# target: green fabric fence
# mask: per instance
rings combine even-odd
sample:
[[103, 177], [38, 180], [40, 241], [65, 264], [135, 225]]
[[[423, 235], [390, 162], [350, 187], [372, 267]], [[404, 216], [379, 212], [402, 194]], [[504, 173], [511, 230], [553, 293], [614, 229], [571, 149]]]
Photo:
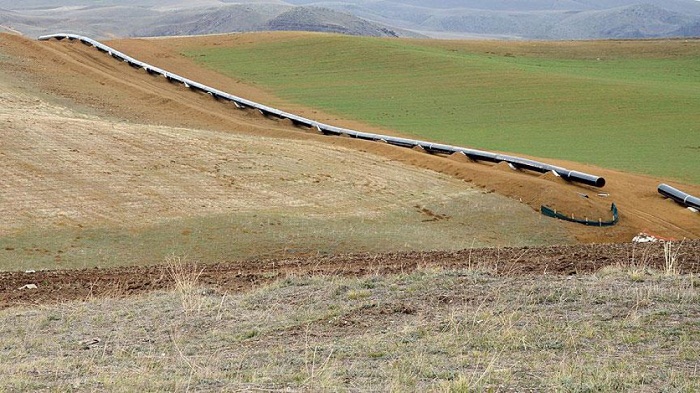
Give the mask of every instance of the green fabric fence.
[[593, 220], [589, 220], [588, 218], [582, 219], [578, 219], [573, 216], [568, 216], [562, 213], [543, 205], [541, 207], [541, 213], [547, 216], [563, 220], [577, 223], [589, 226], [596, 226], [603, 227], [612, 226], [616, 224], [619, 220], [619, 214], [616, 205], [612, 202], [611, 207], [612, 216], [613, 216], [612, 220], [606, 221], [599, 219], [597, 221]]

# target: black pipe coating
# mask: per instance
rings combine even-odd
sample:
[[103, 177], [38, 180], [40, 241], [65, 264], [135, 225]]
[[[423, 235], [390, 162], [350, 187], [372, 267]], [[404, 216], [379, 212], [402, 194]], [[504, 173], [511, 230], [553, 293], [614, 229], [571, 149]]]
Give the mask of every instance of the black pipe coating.
[[321, 123], [238, 97], [234, 96], [142, 62], [90, 38], [72, 34], [54, 34], [39, 37], [39, 40], [48, 40], [52, 38], [59, 40], [66, 38], [70, 40], [78, 39], [84, 44], [93, 46], [99, 50], [110, 54], [114, 58], [125, 61], [134, 68], [144, 68], [151, 74], [161, 74], [170, 82], [179, 82], [194, 91], [206, 92], [218, 99], [222, 98], [231, 100], [239, 108], [256, 108], [265, 116], [272, 116], [282, 119], [289, 119], [294, 123], [316, 128], [325, 135], [344, 135], [359, 139], [384, 142], [392, 145], [409, 148], [421, 147], [428, 153], [449, 155], [457, 153], [461, 153], [473, 160], [497, 163], [506, 162], [516, 169], [524, 169], [542, 173], [552, 172], [566, 180], [603, 188], [605, 184], [605, 179], [601, 177], [519, 157], [498, 154], [485, 151], [404, 138], [368, 133], [336, 127]]
[[662, 195], [673, 200], [678, 203], [686, 207], [691, 207], [697, 210], [700, 210], [700, 198], [691, 195], [686, 193], [666, 184], [660, 184], [658, 187], [658, 192]]

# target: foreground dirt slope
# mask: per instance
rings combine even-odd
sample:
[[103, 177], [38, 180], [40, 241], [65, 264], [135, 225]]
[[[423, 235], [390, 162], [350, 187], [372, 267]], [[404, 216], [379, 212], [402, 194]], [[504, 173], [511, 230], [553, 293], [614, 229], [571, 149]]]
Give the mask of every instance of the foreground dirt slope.
[[[317, 140], [367, 151], [420, 167], [435, 170], [471, 182], [476, 185], [526, 203], [536, 210], [543, 204], [583, 217], [608, 219], [610, 202], [615, 202], [621, 210], [621, 223], [610, 229], [588, 228], [575, 224], [566, 224], [567, 229], [583, 242], [609, 242], [628, 241], [637, 233], [645, 231], [669, 238], [697, 238], [700, 234], [700, 221], [697, 215], [659, 196], [655, 189], [664, 179], [624, 173], [571, 162], [552, 162], [562, 166], [603, 176], [609, 181], [603, 190], [605, 197], [597, 196], [601, 190], [565, 183], [551, 176], [514, 172], [506, 167], [471, 163], [374, 143], [335, 138], [320, 137], [271, 120], [262, 121], [254, 114], [246, 114], [251, 120], [243, 127], [237, 126], [235, 131], [287, 138]], [[62, 74], [63, 82], [52, 82], [47, 78], [44, 83], [47, 88], [133, 120], [221, 129], [231, 129], [230, 119], [241, 114], [231, 113], [230, 105], [212, 103], [209, 97], [198, 95], [115, 62], [110, 58], [80, 43], [22, 43], [41, 51], [55, 52], [71, 59], [78, 59], [81, 64], [62, 68], [80, 67], [74, 71], [52, 70]], [[274, 34], [185, 38], [169, 40], [129, 40], [110, 42], [116, 48], [137, 58], [231, 93], [278, 106], [322, 121], [369, 131], [392, 133], [330, 116], [311, 109], [286, 104], [264, 92], [193, 64], [190, 60], [179, 55], [179, 49], [184, 45], [209, 45], [226, 44], [226, 40], [248, 39], [274, 39]], [[84, 91], [88, 81], [81, 81], [81, 88], [69, 85], [68, 81], [81, 79], [75, 73], [86, 73], [85, 66], [105, 72], [102, 82], [110, 84], [109, 94], [104, 90]], [[146, 86], [159, 92], [168, 91], [167, 98], [160, 100], [150, 97], [144, 100], [143, 90]], [[134, 85], [130, 89], [111, 85], [127, 74]], [[700, 186], [671, 183], [693, 194], [700, 194]], [[138, 99], [149, 105], [135, 105]], [[590, 198], [582, 198], [580, 194], [586, 194]]]
[[380, 214], [380, 210], [406, 206], [415, 203], [408, 180], [436, 193], [441, 198], [485, 198], [482, 192], [468, 187], [459, 180], [340, 146], [328, 146], [312, 141], [298, 140], [293, 145], [282, 139], [202, 130], [105, 122], [36, 100], [30, 96], [10, 93], [0, 86], [4, 101], [0, 116], [4, 122], [3, 145], [0, 151], [4, 164], [0, 170], [5, 187], [0, 193], [3, 197], [1, 235], [34, 225], [95, 227], [101, 225], [118, 225], [127, 219], [134, 224], [148, 225], [176, 217], [248, 212], [263, 210], [306, 209], [307, 213], [337, 218], [352, 215], [370, 217]]

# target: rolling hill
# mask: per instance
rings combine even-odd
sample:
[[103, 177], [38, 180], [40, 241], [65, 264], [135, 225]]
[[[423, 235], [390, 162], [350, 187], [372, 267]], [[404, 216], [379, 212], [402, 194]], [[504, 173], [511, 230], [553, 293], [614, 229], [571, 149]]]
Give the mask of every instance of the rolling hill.
[[296, 30], [330, 32], [353, 35], [400, 37], [475, 37], [521, 39], [548, 39], [648, 38], [698, 35], [700, 20], [700, 2], [692, 0], [646, 1], [625, 0], [567, 1], [453, 1], [439, 2], [358, 0], [354, 1], [315, 1], [311, 0], [241, 1], [201, 0], [190, 2], [175, 0], [153, 0], [142, 2], [127, 0], [110, 0], [97, 3], [83, 0], [60, 2], [53, 0], [36, 0], [24, 2], [0, 0], [0, 26], [32, 36], [63, 31], [90, 35], [98, 38], [113, 37], [187, 35], [270, 30]]
[[[196, 2], [182, 6], [175, 2], [153, 2], [144, 4], [114, 1], [98, 5], [75, 2], [73, 6], [50, 6], [51, 2], [35, 2], [31, 8], [28, 4], [0, 4], [0, 27], [4, 26], [6, 30], [17, 31], [29, 36], [37, 36], [59, 31], [79, 33], [99, 38], [110, 37], [195, 35], [236, 32], [273, 30], [299, 30], [332, 32], [353, 35], [395, 37], [399, 36], [418, 37], [423, 35], [368, 21], [346, 13], [318, 7], [297, 7], [279, 2], [247, 2], [243, 4], [230, 4], [219, 2]], [[2, 5], [9, 7], [3, 10]]]
[[[172, 252], [205, 261], [348, 253], [433, 249], [454, 250], [480, 245], [531, 245], [573, 243], [574, 238], [563, 222], [544, 220], [539, 213], [519, 201], [469, 185], [448, 173], [439, 173], [440, 167], [464, 165], [444, 158], [425, 168], [394, 155], [425, 159], [424, 154], [410, 150], [398, 152], [388, 146], [340, 138], [332, 139], [216, 101], [136, 70], [81, 44], [43, 43], [5, 34], [0, 34], [0, 91], [3, 138], [0, 153], [3, 165], [0, 171], [5, 187], [0, 188], [0, 212], [5, 218], [0, 225], [0, 270], [14, 270], [146, 264], [158, 263]], [[205, 69], [190, 68], [186, 72], [205, 82], [255, 98], [261, 92]], [[175, 72], [191, 63], [177, 54], [155, 50], [151, 54], [172, 60], [167, 66]], [[158, 47], [164, 40], [143, 40]], [[540, 180], [544, 188], [557, 183]]]
[[[657, 195], [656, 187], [662, 180], [657, 178], [627, 174], [621, 172], [569, 161], [553, 160], [553, 164], [603, 176], [608, 180], [603, 197], [599, 197], [596, 189], [560, 181], [551, 176], [512, 170], [506, 165], [482, 165], [469, 163], [456, 157], [434, 156], [418, 151], [352, 139], [323, 137], [303, 132], [283, 122], [261, 122], [249, 117], [257, 114], [236, 111], [234, 106], [214, 102], [208, 95], [198, 95], [138, 71], [80, 43], [38, 43], [14, 37], [14, 41], [23, 43], [16, 52], [26, 55], [25, 66], [41, 74], [40, 82], [43, 90], [54, 91], [63, 96], [102, 113], [152, 125], [211, 129], [229, 132], [246, 132], [261, 136], [267, 135], [316, 140], [338, 146], [344, 146], [379, 155], [393, 161], [411, 165], [469, 182], [487, 192], [494, 192], [529, 206], [534, 218], [540, 219], [539, 208], [544, 204], [584, 217], [609, 219], [611, 201], [617, 202], [624, 213], [624, 220], [613, 228], [603, 230], [576, 225], [564, 227], [569, 234], [582, 242], [626, 241], [645, 229], [671, 237], [694, 237], [700, 231], [693, 215]], [[359, 38], [307, 33], [260, 33], [192, 38], [145, 40], [120, 40], [109, 43], [117, 49], [150, 63], [217, 88], [326, 123], [376, 133], [397, 133], [380, 126], [373, 126], [364, 121], [352, 120], [352, 116], [325, 113], [321, 106], [305, 104], [270, 94], [271, 90], [261, 83], [247, 82], [236, 76], [227, 76], [220, 72], [204, 68], [197, 63], [199, 56], [186, 57], [181, 54], [197, 49], [220, 48], [251, 45], [264, 48], [270, 45], [286, 45], [290, 42], [298, 43], [287, 48], [299, 53], [288, 53], [290, 58], [306, 53], [303, 47], [305, 42], [319, 52], [338, 39], [358, 40], [356, 45], [346, 41], [346, 48], [356, 48], [339, 54], [328, 53], [334, 60], [353, 68], [353, 62], [343, 61], [342, 55], [353, 56], [356, 50], [375, 51], [378, 45], [412, 45], [391, 39]], [[179, 232], [206, 233], [212, 244], [228, 244], [212, 249], [231, 253], [230, 244], [227, 239], [227, 214], [216, 218], [217, 210], [213, 217], [180, 219], [167, 223], [157, 223], [140, 236], [157, 243], [160, 236], [179, 238]], [[423, 211], [421, 203], [402, 203], [398, 213], [375, 222], [375, 225], [394, 222], [415, 209], [429, 222], [438, 222], [456, 231], [454, 238], [442, 236], [451, 244], [465, 246], [464, 241], [474, 241], [471, 236], [463, 237], [465, 228], [473, 228], [470, 224], [456, 219], [457, 215], [465, 218], [476, 217], [471, 209], [463, 209], [464, 201], [450, 197], [440, 206], [456, 213], [435, 213], [435, 209], [429, 208], [430, 214]], [[209, 168], [205, 172], [222, 176], [222, 185], [243, 186], [251, 182], [236, 183], [235, 168], [226, 165], [210, 168], [210, 159], [202, 159], [200, 163], [193, 158], [187, 158], [185, 164], [192, 168]], [[320, 171], [315, 176], [313, 171], [300, 175], [299, 183], [313, 187], [317, 184], [334, 184], [327, 172]], [[490, 42], [477, 43], [471, 45], [490, 45], [490, 51], [533, 51], [528, 45], [514, 43], [508, 48], [496, 47]], [[151, 162], [150, 155], [142, 168], [154, 168], [157, 175], [159, 168], [167, 168], [178, 163], [179, 159]], [[341, 248], [350, 247], [356, 249], [358, 245], [343, 240], [346, 236], [335, 237], [332, 233], [338, 233], [336, 229], [321, 231], [336, 239], [330, 242]], [[350, 215], [347, 222], [335, 220], [336, 224], [352, 232], [359, 224]], [[416, 54], [420, 54], [416, 47], [409, 47], [409, 56], [401, 55], [407, 65], [417, 62]], [[11, 241], [21, 244], [30, 243], [38, 232], [31, 231]], [[455, 45], [450, 41], [420, 41], [426, 45], [430, 42], [437, 45], [431, 53], [441, 54], [444, 49], [439, 45]], [[268, 173], [261, 168], [275, 168], [270, 163], [260, 163], [261, 173], [241, 163], [239, 170], [252, 170], [251, 175]], [[249, 238], [255, 244], [261, 232], [248, 228], [243, 228], [245, 235], [240, 239]], [[262, 240], [268, 247], [284, 252], [287, 248], [274, 246], [285, 239], [275, 238]], [[241, 216], [241, 220], [257, 222], [277, 222], [267, 219], [267, 213], [254, 218]], [[366, 186], [379, 191], [384, 190], [382, 176], [378, 176], [377, 183], [369, 181]], [[437, 189], [409, 181], [404, 185], [413, 190]], [[116, 239], [132, 236], [119, 231], [108, 232], [106, 237]], [[518, 229], [492, 231], [497, 234], [496, 239], [505, 234], [516, 234]], [[259, 252], [261, 248], [238, 246], [238, 252]], [[276, 179], [274, 170], [269, 182], [295, 180], [284, 175]], [[291, 226], [285, 229], [298, 228], [304, 222], [289, 218]], [[681, 187], [697, 195], [697, 187], [686, 184]], [[317, 236], [311, 236], [311, 249], [318, 249]], [[400, 247], [415, 247], [417, 242], [400, 242]], [[382, 239], [371, 236], [364, 239], [372, 244]], [[218, 206], [214, 199], [199, 206]], [[339, 182], [362, 188], [364, 183]], [[561, 44], [552, 44], [551, 52], [562, 48]], [[305, 202], [312, 210], [301, 214], [306, 215], [313, 211], [314, 203]], [[257, 59], [258, 63], [270, 67], [269, 61]], [[336, 74], [341, 75], [347, 71], [333, 67]], [[71, 231], [67, 229], [65, 241], [69, 244]], [[206, 225], [213, 225], [217, 230], [205, 231]], [[388, 195], [384, 197], [393, 202], [399, 198]], [[156, 249], [145, 242], [142, 246], [149, 250]], [[442, 141], [448, 141], [437, 134], [432, 137]], [[377, 74], [377, 78], [386, 79], [388, 74]], [[318, 91], [336, 91], [323, 86]], [[333, 159], [345, 168], [343, 159]], [[542, 223], [547, 226], [560, 224], [546, 221]], [[616, 43], [609, 43], [611, 50], [618, 47]], [[393, 88], [385, 88], [385, 93], [392, 94]], [[402, 234], [388, 229], [383, 233]], [[346, 83], [338, 76], [335, 83]], [[296, 229], [292, 229], [292, 233], [305, 233]], [[389, 66], [384, 72], [396, 71]], [[191, 198], [195, 202], [206, 197]], [[582, 199], [581, 194], [594, 196]], [[447, 216], [454, 217], [450, 219], [434, 218]], [[492, 241], [487, 234], [483, 241]], [[304, 244], [301, 238], [293, 243]], [[644, 212], [650, 205], [652, 213]], [[2, 42], [7, 42], [10, 36], [5, 36]], [[361, 231], [352, 236], [364, 236]], [[396, 110], [402, 117], [405, 111]], [[252, 184], [259, 184], [259, 180], [252, 180]], [[123, 78], [125, 83], [114, 83]], [[678, 51], [687, 51], [680, 45]], [[422, 77], [415, 82], [424, 83]], [[500, 112], [495, 107], [494, 116]], [[498, 219], [498, 225], [506, 225]], [[368, 46], [368, 41], [377, 41]], [[429, 55], [422, 60], [431, 60]], [[379, 241], [388, 245], [392, 242]], [[347, 192], [347, 185], [341, 189]], [[9, 246], [19, 250], [24, 248]], [[344, 172], [339, 169], [331, 172]], [[419, 111], [427, 108], [415, 108]]]

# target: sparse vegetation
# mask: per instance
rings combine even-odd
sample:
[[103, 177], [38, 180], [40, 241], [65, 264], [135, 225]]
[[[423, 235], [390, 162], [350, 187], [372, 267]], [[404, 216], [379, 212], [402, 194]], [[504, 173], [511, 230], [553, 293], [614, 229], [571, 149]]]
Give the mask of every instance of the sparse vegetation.
[[199, 266], [195, 263], [190, 263], [181, 257], [172, 255], [166, 259], [165, 268], [165, 273], [171, 278], [174, 283], [174, 291], [180, 298], [183, 311], [187, 313], [198, 311], [202, 305], [198, 299], [201, 293], [197, 293], [199, 289], [198, 280], [205, 268]]
[[681, 249], [683, 245], [683, 241], [678, 243], [671, 241], [665, 241], [663, 247], [664, 245], [664, 259], [665, 263], [664, 268], [664, 273], [667, 275], [673, 275], [678, 274], [678, 256]]
[[355, 252], [369, 252], [373, 253], [408, 250], [429, 250], [433, 249], [456, 250], [472, 247], [495, 245], [500, 246], [502, 241], [491, 237], [483, 230], [489, 221], [494, 228], [510, 226], [507, 245], [542, 245], [571, 242], [570, 238], [536, 216], [524, 205], [516, 206], [510, 210], [503, 209], [499, 203], [513, 203], [495, 194], [481, 195], [486, 197], [472, 204], [456, 195], [454, 201], [442, 203], [441, 212], [454, 215], [452, 220], [425, 223], [423, 216], [410, 209], [403, 207], [388, 209], [373, 217], [344, 217], [336, 218], [305, 214], [306, 208], [292, 214], [281, 212], [260, 212], [217, 215], [171, 220], [162, 224], [145, 226], [137, 230], [117, 226], [98, 228], [64, 228], [53, 230], [30, 228], [0, 237], [0, 270], [13, 270], [126, 266], [161, 263], [169, 254], [187, 255], [194, 260], [213, 262], [257, 258], [279, 258], [310, 255], [330, 255]]
[[362, 278], [314, 277], [289, 278], [244, 294], [223, 294], [212, 289], [192, 292], [199, 306], [190, 310], [176, 291], [122, 300], [107, 299], [30, 309], [16, 308], [0, 312], [0, 358], [5, 359], [0, 373], [0, 390], [87, 390], [96, 391], [170, 390], [225, 391], [268, 389], [351, 391], [381, 390], [450, 392], [516, 390], [579, 392], [584, 391], [693, 391], [700, 388], [697, 309], [700, 295], [696, 277], [653, 272], [642, 282], [630, 279], [626, 265], [590, 276], [497, 277], [480, 271], [427, 269], [395, 276], [374, 276]]

